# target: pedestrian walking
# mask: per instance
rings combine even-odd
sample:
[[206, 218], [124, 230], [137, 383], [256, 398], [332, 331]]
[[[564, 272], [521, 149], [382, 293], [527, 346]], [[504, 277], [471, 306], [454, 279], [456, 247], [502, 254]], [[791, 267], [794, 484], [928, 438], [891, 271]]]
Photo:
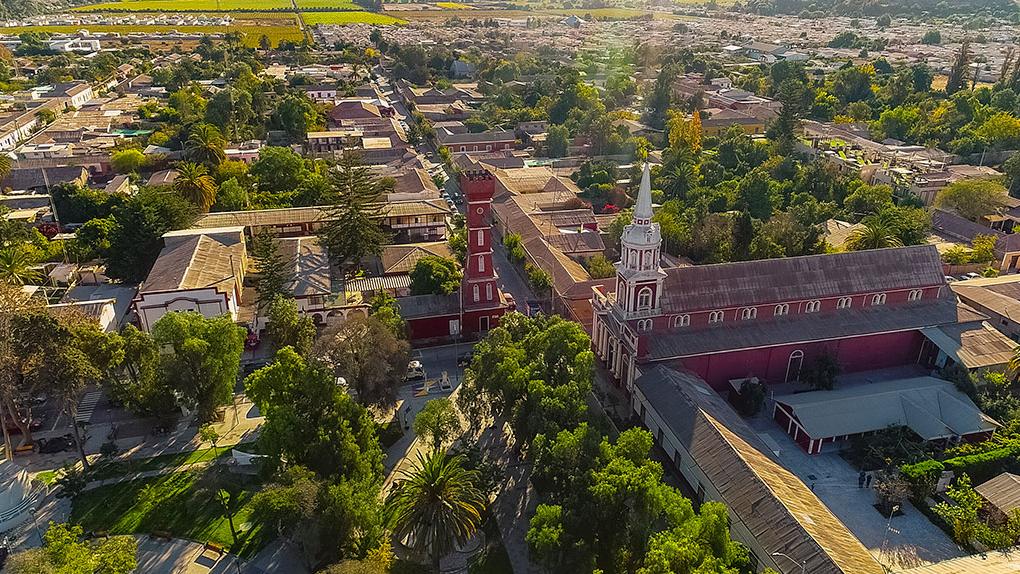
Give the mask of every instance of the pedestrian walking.
[[858, 482], [859, 488], [864, 488], [864, 485], [866, 477], [866, 473], [862, 470], [859, 474], [858, 478]]

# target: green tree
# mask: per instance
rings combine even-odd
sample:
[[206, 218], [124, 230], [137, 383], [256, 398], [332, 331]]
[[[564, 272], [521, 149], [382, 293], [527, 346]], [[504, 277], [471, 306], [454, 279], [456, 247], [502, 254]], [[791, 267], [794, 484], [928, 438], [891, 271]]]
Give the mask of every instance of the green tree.
[[381, 254], [383, 245], [388, 239], [379, 222], [380, 207], [374, 203], [380, 193], [377, 184], [366, 167], [360, 165], [352, 155], [346, 153], [331, 175], [331, 188], [336, 199], [335, 204], [326, 211], [326, 221], [317, 232], [323, 246], [327, 248], [330, 258], [345, 275], [358, 266], [364, 257]]
[[197, 211], [193, 204], [175, 194], [168, 194], [153, 190], [144, 190], [131, 197], [121, 206], [114, 208], [112, 217], [115, 223], [110, 239], [110, 247], [106, 261], [107, 276], [127, 282], [139, 282], [145, 278], [163, 246], [162, 235], [170, 231], [186, 228], [194, 221]]
[[290, 346], [303, 356], [309, 352], [313, 344], [317, 331], [315, 324], [312, 318], [299, 313], [297, 304], [293, 299], [278, 295], [270, 303], [267, 310], [267, 332], [278, 347]]
[[201, 164], [212, 170], [226, 159], [225, 150], [227, 142], [217, 127], [207, 123], [200, 123], [192, 127], [185, 144], [185, 156], [189, 161]]
[[437, 256], [425, 256], [418, 260], [410, 273], [411, 285], [411, 291], [413, 295], [422, 295], [426, 294], [447, 295], [453, 293], [459, 289], [462, 277], [457, 261], [448, 258]]
[[455, 406], [447, 397], [429, 400], [415, 418], [413, 425], [415, 434], [425, 442], [434, 450], [440, 450], [449, 440], [462, 430], [461, 422]]
[[565, 126], [559, 125], [550, 125], [547, 131], [546, 140], [546, 148], [548, 157], [553, 158], [559, 158], [568, 155], [569, 136], [569, 132]]
[[209, 101], [206, 109], [205, 120], [217, 127], [226, 138], [232, 141], [239, 141], [251, 136], [253, 132], [251, 127], [255, 114], [252, 95], [247, 90], [232, 86], [216, 93]]
[[829, 91], [843, 103], [847, 104], [868, 99], [872, 96], [871, 85], [872, 78], [868, 72], [859, 67], [850, 67], [839, 70], [833, 77], [832, 84]]
[[954, 182], [942, 189], [935, 198], [936, 207], [953, 211], [962, 217], [974, 221], [983, 216], [994, 214], [1006, 205], [1008, 194], [1005, 187], [995, 179], [969, 179]]
[[200, 164], [188, 162], [181, 162], [176, 168], [178, 175], [174, 183], [174, 189], [184, 198], [193, 204], [203, 213], [208, 212], [215, 201], [217, 190], [215, 180], [210, 176], [206, 167]]
[[292, 285], [295, 279], [295, 269], [293, 261], [288, 261], [280, 251], [279, 242], [269, 230], [263, 230], [253, 239], [251, 251], [253, 262], [253, 268], [257, 275], [255, 286], [257, 308], [261, 311], [265, 311], [278, 296], [292, 297]]
[[227, 316], [207, 318], [197, 312], [177, 312], [166, 314], [152, 326], [153, 340], [161, 351], [162, 370], [169, 385], [174, 391], [183, 407], [197, 410], [199, 419], [205, 421], [213, 419], [216, 409], [230, 401], [239, 370], [246, 333]]
[[935, 45], [941, 44], [942, 40], [940, 31], [936, 29], [933, 29], [928, 31], [922, 36], [921, 41], [922, 44]]
[[78, 246], [83, 253], [85, 258], [104, 257], [108, 255], [111, 245], [111, 240], [116, 224], [114, 220], [109, 218], [95, 218], [88, 221], [75, 232], [75, 239]]
[[4, 570], [13, 574], [128, 574], [137, 568], [137, 542], [132, 536], [119, 536], [91, 541], [82, 541], [83, 531], [81, 526], [51, 522], [43, 537], [43, 547], [16, 553], [11, 556]]
[[480, 527], [482, 514], [487, 504], [486, 496], [478, 489], [479, 476], [477, 472], [466, 468], [463, 457], [447, 455], [438, 451], [426, 456], [419, 454], [416, 466], [398, 479], [386, 502], [387, 511], [396, 539], [409, 541], [413, 550], [430, 556], [434, 571], [438, 574], [441, 558], [473, 537]]
[[227, 212], [234, 211], [247, 210], [251, 208], [251, 201], [248, 189], [244, 186], [235, 178], [229, 178], [222, 182], [216, 196], [216, 201], [213, 207], [213, 211]]
[[267, 419], [258, 440], [274, 462], [284, 458], [289, 464], [305, 466], [321, 478], [333, 481], [345, 480], [380, 485], [383, 455], [375, 431], [375, 424], [367, 410], [356, 403], [337, 383], [335, 375], [324, 365], [306, 362], [291, 348], [285, 347], [277, 352], [274, 362], [252, 373], [245, 381], [246, 391]]
[[877, 216], [873, 216], [863, 219], [861, 227], [852, 231], [847, 239], [846, 246], [847, 250], [856, 251], [894, 247], [899, 247], [903, 245], [898, 235], [898, 230], [888, 219]]
[[597, 254], [587, 261], [587, 269], [592, 278], [598, 279], [611, 277], [615, 276], [616, 272], [614, 265], [602, 254]]
[[313, 354], [321, 362], [331, 368], [336, 376], [344, 379], [350, 392], [361, 405], [388, 407], [395, 403], [398, 388], [403, 382], [410, 356], [410, 347], [406, 341], [397, 337], [387, 325], [372, 317], [348, 319], [340, 325], [325, 332], [316, 344]]
[[319, 109], [303, 93], [285, 98], [276, 108], [270, 118], [269, 123], [270, 129], [285, 131], [291, 142], [303, 142], [309, 131], [314, 131], [326, 127]]
[[259, 191], [275, 193], [282, 193], [292, 191], [302, 186], [311, 173], [302, 157], [291, 149], [287, 147], [265, 147], [260, 150], [259, 159], [253, 162], [249, 170], [250, 175], [257, 181]]
[[979, 512], [983, 505], [983, 499], [973, 488], [969, 477], [965, 472], [947, 490], [946, 494], [953, 502], [940, 502], [931, 508], [935, 513], [952, 526], [954, 540], [960, 544], [969, 545], [977, 532], [980, 524]]
[[970, 65], [972, 60], [972, 56], [970, 52], [970, 42], [969, 38], [965, 38], [961, 43], [960, 47], [956, 54], [948, 77], [945, 89], [947, 94], [951, 95], [961, 90], [966, 88], [970, 73]]
[[407, 335], [407, 326], [400, 314], [400, 308], [395, 298], [391, 295], [385, 292], [380, 292], [369, 302], [370, 306], [370, 316], [387, 327], [394, 336], [399, 339], [406, 339]]
[[36, 263], [24, 246], [13, 244], [0, 248], [0, 281], [15, 285], [24, 285], [38, 282], [44, 279], [43, 272], [33, 267]]
[[140, 150], [132, 148], [113, 152], [111, 156], [111, 165], [116, 173], [123, 174], [138, 173], [141, 168], [146, 164], [146, 158]]
[[173, 404], [174, 399], [171, 389], [166, 385], [160, 369], [160, 359], [159, 350], [152, 336], [128, 323], [121, 332], [124, 355], [120, 368], [125, 376], [113, 377], [109, 388], [112, 396], [120, 402], [130, 411], [138, 415], [149, 416], [166, 413], [166, 405]]

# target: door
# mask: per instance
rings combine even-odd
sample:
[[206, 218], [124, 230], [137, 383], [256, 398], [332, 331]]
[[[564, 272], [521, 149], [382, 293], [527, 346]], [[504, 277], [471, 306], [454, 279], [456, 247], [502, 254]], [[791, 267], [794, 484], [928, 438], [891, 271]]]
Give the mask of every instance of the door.
[[804, 353], [800, 350], [796, 350], [790, 354], [785, 382], [798, 381], [803, 364]]
[[490, 324], [490, 319], [487, 315], [479, 318], [479, 332], [488, 332]]

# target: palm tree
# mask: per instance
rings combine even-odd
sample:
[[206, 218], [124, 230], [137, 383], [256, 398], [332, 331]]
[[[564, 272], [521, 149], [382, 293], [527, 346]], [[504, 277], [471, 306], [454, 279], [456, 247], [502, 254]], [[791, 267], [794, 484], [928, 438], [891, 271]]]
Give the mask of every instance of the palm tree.
[[215, 201], [216, 191], [216, 185], [205, 166], [190, 162], [181, 162], [177, 167], [178, 176], [174, 183], [175, 190], [185, 198], [199, 207], [203, 212], [207, 212]]
[[899, 230], [895, 224], [887, 218], [877, 217], [869, 217], [862, 220], [862, 226], [852, 231], [849, 235], [845, 245], [847, 250], [854, 251], [895, 247], [902, 247], [903, 243], [898, 234]]
[[667, 198], [672, 199], [685, 199], [690, 190], [697, 184], [697, 172], [693, 162], [686, 157], [681, 157], [676, 159], [672, 166], [670, 166], [659, 175], [661, 188]]
[[430, 556], [435, 571], [439, 573], [439, 561], [458, 544], [464, 544], [478, 531], [487, 497], [476, 487], [479, 481], [478, 471], [465, 469], [463, 456], [450, 456], [439, 450], [426, 456], [419, 453], [417, 464], [411, 472], [403, 472], [404, 478], [398, 481], [387, 499], [386, 507], [396, 538], [415, 551]]
[[197, 125], [192, 129], [185, 146], [186, 157], [191, 161], [203, 164], [212, 167], [217, 166], [225, 160], [225, 147], [227, 142], [216, 126], [205, 123]]
[[42, 273], [35, 269], [31, 268], [33, 261], [26, 251], [15, 246], [8, 246], [0, 250], [0, 280], [7, 283], [15, 285], [23, 285], [42, 280]]

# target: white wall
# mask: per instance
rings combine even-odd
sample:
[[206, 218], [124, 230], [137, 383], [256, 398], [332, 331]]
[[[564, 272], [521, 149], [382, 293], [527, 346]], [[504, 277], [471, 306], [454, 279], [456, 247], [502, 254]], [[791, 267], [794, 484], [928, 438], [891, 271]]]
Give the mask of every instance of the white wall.
[[208, 318], [216, 317], [226, 314], [236, 321], [237, 317], [237, 303], [232, 293], [228, 295], [220, 292], [213, 288], [154, 293], [143, 293], [133, 302], [143, 330], [150, 331], [153, 325], [165, 314], [176, 311], [191, 311], [198, 312]]

